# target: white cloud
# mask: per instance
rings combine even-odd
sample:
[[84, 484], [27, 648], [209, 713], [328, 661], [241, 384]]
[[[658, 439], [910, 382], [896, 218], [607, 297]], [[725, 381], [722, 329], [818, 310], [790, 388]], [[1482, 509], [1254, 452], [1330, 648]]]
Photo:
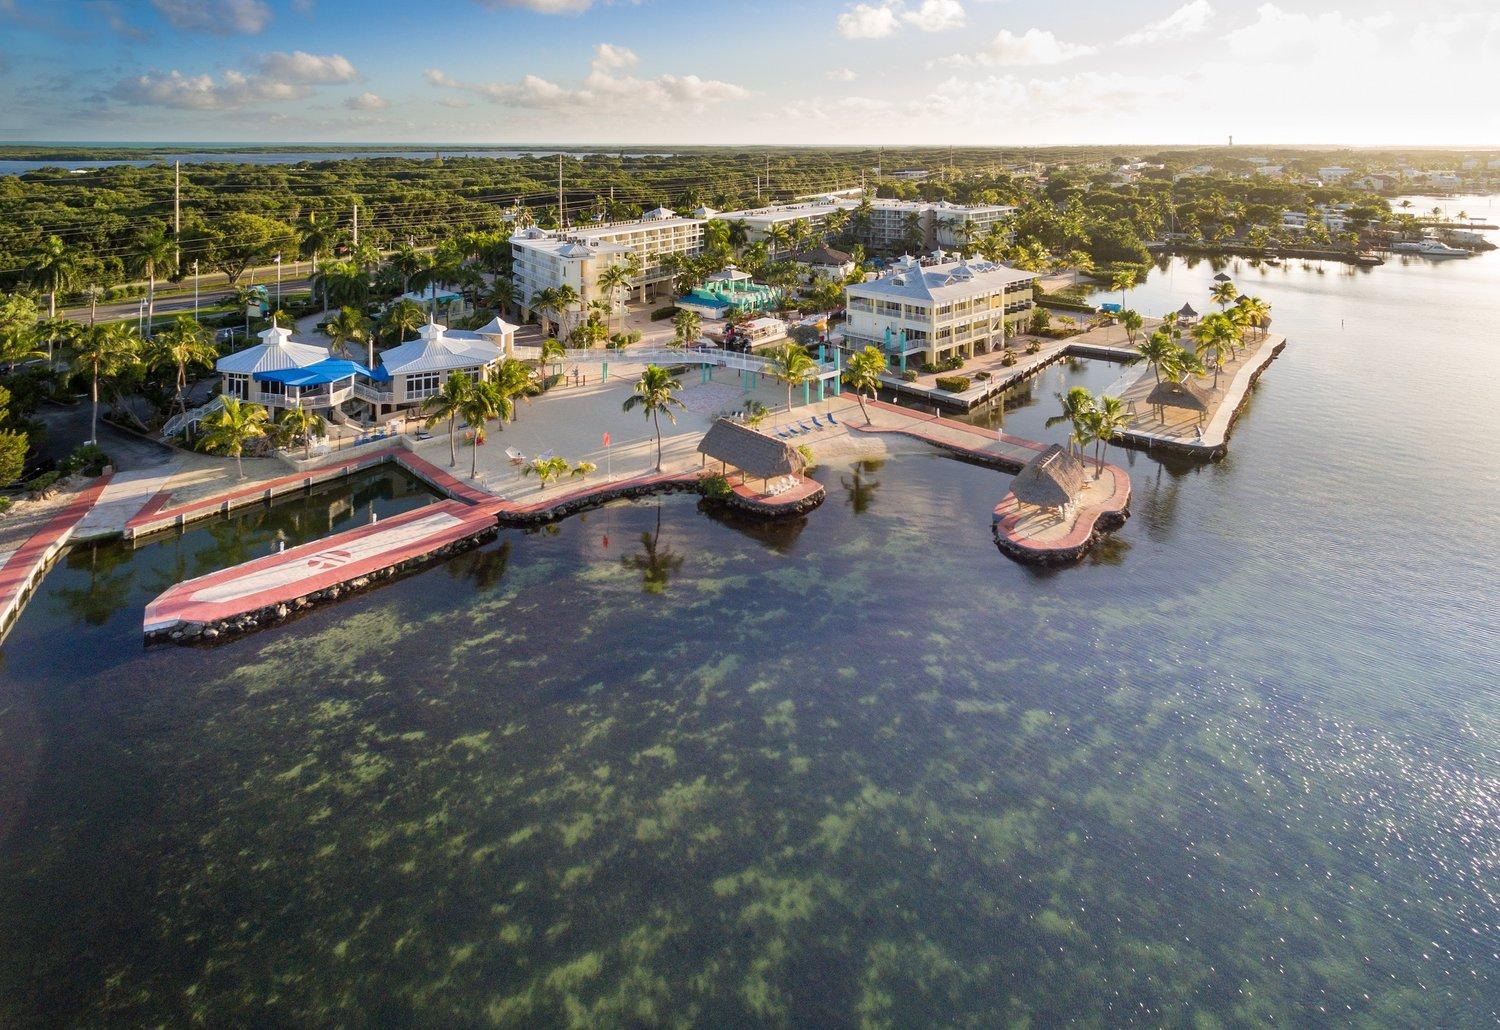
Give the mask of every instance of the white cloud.
[[738, 85], [691, 75], [681, 76], [666, 74], [648, 78], [617, 74], [637, 64], [637, 56], [628, 49], [600, 43], [590, 63], [590, 71], [578, 87], [568, 87], [530, 73], [513, 82], [475, 83], [461, 81], [436, 68], [423, 72], [428, 83], [441, 88], [466, 91], [495, 103], [532, 109], [606, 115], [623, 111], [639, 111], [660, 108], [696, 110], [723, 101], [748, 98], [751, 92]]
[[228, 109], [269, 102], [300, 100], [311, 94], [315, 86], [354, 81], [359, 74], [356, 68], [341, 55], [316, 55], [299, 51], [292, 53], [271, 52], [261, 57], [252, 72], [227, 70], [218, 78], [206, 73], [194, 76], [186, 75], [175, 69], [167, 73], [151, 72], [121, 80], [112, 89], [110, 97], [132, 104], [202, 110]]
[[220, 35], [253, 35], [263, 31], [272, 19], [271, 8], [262, 0], [151, 0], [152, 5], [174, 28], [207, 32]]
[[904, 0], [884, 0], [879, 4], [858, 3], [841, 13], [836, 20], [837, 31], [845, 38], [854, 39], [885, 38], [894, 35], [903, 24], [925, 32], [934, 33], [962, 27], [966, 22], [965, 10], [959, 0], [923, 0], [916, 8], [908, 7]]
[[1255, 21], [1231, 32], [1225, 37], [1230, 55], [1237, 59], [1298, 68], [1310, 72], [1337, 66], [1360, 65], [1381, 50], [1380, 33], [1395, 22], [1391, 14], [1383, 13], [1362, 17], [1348, 16], [1337, 10], [1313, 14], [1286, 11], [1274, 4], [1268, 3], [1257, 8]]
[[296, 51], [291, 53], [275, 52], [264, 55], [259, 62], [260, 71], [265, 76], [303, 84], [320, 84], [346, 82], [356, 79], [359, 74], [351, 62], [341, 55], [319, 55]]
[[1058, 40], [1050, 31], [1033, 28], [1018, 36], [1003, 28], [982, 51], [954, 54], [933, 63], [961, 67], [988, 66], [1032, 66], [1058, 64], [1097, 53], [1097, 47]]
[[1182, 40], [1201, 34], [1213, 19], [1215, 12], [1208, 0], [1192, 0], [1165, 17], [1121, 38], [1120, 43], [1128, 46], [1145, 45]]
[[382, 110], [389, 107], [389, 101], [370, 91], [365, 91], [357, 96], [345, 98], [343, 106], [351, 110], [368, 112]]
[[861, 3], [838, 15], [837, 30], [844, 38], [855, 39], [883, 38], [894, 34], [899, 24], [894, 6], [890, 4], [878, 6]]
[[853, 81], [857, 78], [857, 74], [852, 69], [846, 68], [838, 68], [825, 71], [824, 76], [828, 81], [843, 82], [849, 82]]

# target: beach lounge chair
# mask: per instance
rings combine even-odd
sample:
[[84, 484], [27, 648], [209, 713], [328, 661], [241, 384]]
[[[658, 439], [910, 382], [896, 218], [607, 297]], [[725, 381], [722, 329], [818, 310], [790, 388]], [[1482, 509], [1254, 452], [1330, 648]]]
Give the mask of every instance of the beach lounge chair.
[[777, 430], [775, 435], [779, 438], [784, 439], [789, 439], [791, 435], [790, 433], [781, 430]]
[[819, 420], [818, 416], [814, 415], [811, 420], [814, 426], [820, 429], [826, 428], [825, 424]]
[[806, 425], [805, 421], [798, 424], [801, 431], [805, 433], [809, 433], [813, 432], [813, 429]]
[[831, 412], [830, 412], [825, 415], [831, 425], [836, 426], [840, 425]]
[[518, 465], [524, 464], [526, 460], [525, 455], [516, 449], [508, 447], [505, 451], [506, 456], [511, 464]]
[[536, 461], [546, 461], [550, 459], [554, 456], [553, 450], [548, 449], [537, 456]]

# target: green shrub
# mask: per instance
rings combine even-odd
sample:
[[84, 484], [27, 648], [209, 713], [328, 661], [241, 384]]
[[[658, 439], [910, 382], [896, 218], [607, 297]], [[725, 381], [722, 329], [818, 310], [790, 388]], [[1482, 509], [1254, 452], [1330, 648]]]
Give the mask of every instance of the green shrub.
[[84, 444], [78, 446], [61, 464], [61, 474], [67, 475], [80, 471], [91, 478], [101, 474], [105, 466], [113, 464], [111, 459], [103, 449], [94, 444]]
[[12, 431], [2, 431], [0, 435], [0, 487], [6, 486], [18, 479], [24, 470], [24, 464], [29, 442], [26, 434]]
[[669, 305], [655, 310], [650, 315], [652, 321], [658, 321], [673, 318], [679, 309], [674, 305]]
[[56, 484], [60, 477], [60, 472], [52, 471], [38, 475], [25, 483], [25, 490], [36, 496], [42, 496]]
[[901, 373], [902, 380], [906, 382], [914, 382], [918, 377], [917, 371], [909, 369]]
[[936, 386], [942, 390], [954, 393], [960, 393], [969, 389], [972, 384], [970, 378], [966, 376], [939, 376], [936, 380]]
[[1041, 348], [1041, 342], [1033, 340], [1027, 347], [1026, 353], [1030, 355], [1034, 355], [1040, 352]]
[[724, 499], [734, 490], [729, 481], [723, 474], [714, 473], [700, 479], [698, 484], [700, 493], [708, 499]]
[[12, 499], [5, 497], [0, 497], [0, 515], [3, 515], [12, 505]]
[[1007, 350], [1002, 359], [1001, 364], [1006, 367], [1014, 366], [1017, 362], [1017, 357], [1014, 351]]
[[815, 460], [813, 452], [810, 446], [806, 444], [799, 444], [795, 447], [805, 463], [805, 468], [812, 468], [815, 464]]
[[976, 381], [987, 381], [992, 378], [992, 374], [988, 371], [981, 371], [976, 373], [974, 377]]

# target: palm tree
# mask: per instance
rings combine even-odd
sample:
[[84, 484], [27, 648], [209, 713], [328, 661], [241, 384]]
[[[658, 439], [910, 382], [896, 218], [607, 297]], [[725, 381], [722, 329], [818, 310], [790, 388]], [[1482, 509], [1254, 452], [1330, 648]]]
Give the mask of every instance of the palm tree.
[[141, 339], [134, 326], [123, 322], [92, 326], [80, 335], [74, 346], [72, 368], [75, 373], [87, 373], [91, 379], [91, 420], [90, 443], [97, 441], [97, 421], [99, 386], [100, 379], [122, 370], [138, 357], [141, 347]]
[[260, 405], [226, 396], [222, 398], [222, 407], [204, 418], [201, 424], [204, 431], [200, 445], [211, 453], [234, 455], [236, 459], [239, 479], [244, 480], [242, 457], [244, 446], [251, 440], [265, 436], [268, 417], [267, 409]]
[[1103, 457], [1105, 450], [1116, 434], [1128, 424], [1129, 419], [1124, 402], [1118, 397], [1102, 395], [1095, 401], [1095, 406], [1088, 419], [1088, 426], [1090, 435], [1097, 445], [1095, 479], [1099, 478], [1102, 472]]
[[537, 314], [541, 325], [541, 330], [544, 337], [552, 335], [549, 331], [549, 312], [554, 310], [557, 300], [557, 293], [555, 289], [550, 287], [533, 293], [529, 299], [529, 304]]
[[168, 327], [150, 341], [152, 364], [175, 369], [176, 399], [182, 410], [186, 410], [184, 396], [187, 384], [187, 371], [189, 366], [212, 367], [218, 353], [212, 334], [192, 317], [178, 316]]
[[1111, 291], [1120, 292], [1122, 309], [1125, 303], [1126, 292], [1136, 284], [1137, 274], [1134, 269], [1122, 268], [1114, 271], [1111, 275]]
[[286, 409], [276, 424], [279, 436], [288, 444], [293, 444], [299, 441], [305, 445], [305, 458], [311, 458], [310, 448], [313, 437], [321, 435], [326, 427], [326, 419], [308, 409], [298, 407]]
[[1082, 449], [1081, 439], [1084, 435], [1084, 424], [1085, 416], [1094, 409], [1094, 397], [1086, 387], [1077, 386], [1072, 388], [1065, 394], [1058, 397], [1061, 404], [1061, 413], [1046, 420], [1045, 425], [1049, 428], [1062, 423], [1070, 423], [1072, 430], [1069, 439], [1069, 450], [1072, 454], [1074, 443], [1079, 443], [1079, 454]]
[[367, 367], [373, 370], [375, 361], [373, 336], [370, 332], [368, 319], [354, 307], [343, 306], [335, 317], [323, 325], [323, 331], [329, 337], [337, 351], [346, 358], [351, 356], [351, 344], [366, 343], [368, 350], [368, 360]]
[[544, 368], [551, 361], [561, 361], [566, 355], [566, 348], [560, 341], [553, 337], [549, 337], [541, 343], [538, 368]]
[[488, 380], [476, 380], [467, 387], [461, 407], [462, 414], [475, 433], [471, 467], [471, 478], [477, 478], [477, 458], [479, 446], [484, 437], [485, 425], [488, 420], [499, 417], [502, 421], [509, 419], [513, 408], [513, 402], [495, 382]]
[[1238, 305], [1245, 313], [1248, 324], [1256, 328], [1262, 338], [1265, 334], [1265, 327], [1269, 319], [1271, 306], [1268, 302], [1257, 296], [1248, 296]]
[[137, 237], [130, 253], [131, 266], [148, 278], [146, 335], [151, 336], [154, 317], [155, 285], [158, 273], [172, 268], [177, 252], [177, 242], [165, 228], [158, 225], [150, 227]]
[[787, 411], [791, 411], [793, 387], [802, 383], [811, 377], [817, 371], [818, 365], [805, 348], [798, 344], [788, 343], [771, 351], [767, 356], [770, 361], [765, 371], [775, 379], [786, 384], [787, 392]]
[[513, 280], [503, 276], [497, 276], [492, 282], [486, 295], [486, 303], [492, 307], [503, 317], [512, 307], [515, 297], [515, 288]]
[[1214, 387], [1217, 388], [1217, 381], [1225, 356], [1232, 354], [1232, 343], [1238, 339], [1238, 332], [1226, 315], [1215, 313], [1204, 318], [1193, 329], [1191, 335], [1195, 343], [1195, 352], [1200, 361], [1208, 356], [1212, 356], [1214, 375]]
[[673, 377], [668, 369], [653, 364], [647, 366], [635, 386], [633, 395], [624, 401], [621, 409], [627, 413], [640, 406], [653, 421], [657, 448], [656, 470], [660, 472], [662, 464], [662, 441], [659, 418], [664, 413], [672, 424], [676, 425], [676, 417], [671, 408], [686, 406], [675, 394], [683, 388], [681, 382]]
[[679, 309], [673, 318], [674, 332], [674, 342], [679, 346], [685, 347], [697, 340], [701, 333], [701, 319], [697, 313], [686, 309]]
[[770, 256], [773, 257], [787, 249], [791, 240], [791, 231], [785, 223], [775, 222], [764, 232], [764, 238], [769, 250]]
[[456, 467], [456, 418], [464, 412], [471, 381], [467, 375], [455, 372], [450, 374], [438, 393], [424, 401], [421, 410], [428, 415], [426, 426], [430, 429], [442, 422], [447, 420], [450, 437], [450, 467]]
[[1235, 301], [1238, 291], [1234, 284], [1230, 281], [1223, 281], [1215, 284], [1211, 291], [1211, 296], [1213, 300], [1221, 305], [1221, 307], [1226, 308]]
[[854, 389], [862, 413], [865, 417], [867, 426], [872, 423], [865, 405], [864, 394], [868, 393], [873, 397], [881, 384], [881, 376], [886, 372], [888, 365], [885, 355], [875, 346], [867, 346], [851, 356], [843, 378], [844, 383]]
[[311, 260], [313, 276], [317, 275], [319, 257], [330, 252], [335, 236], [335, 228], [331, 219], [326, 218], [320, 221], [317, 211], [310, 211], [298, 227], [299, 238], [298, 251], [301, 256]]
[[1144, 323], [1142, 316], [1136, 311], [1126, 309], [1120, 313], [1120, 321], [1126, 332], [1129, 345], [1134, 346], [1135, 334], [1140, 331]]
[[354, 262], [329, 262], [315, 273], [312, 280], [313, 289], [321, 294], [325, 313], [329, 310], [329, 306], [361, 308], [368, 300], [370, 287], [368, 274]]
[[568, 315], [572, 308], [580, 302], [580, 297], [577, 291], [571, 285], [564, 283], [552, 289], [551, 308], [554, 320], [557, 324], [559, 337], [566, 337], [568, 330], [567, 321]]
[[[48, 236], [29, 257], [30, 278], [37, 288], [48, 295], [48, 320], [56, 319], [56, 294], [71, 288], [77, 280], [79, 271], [77, 263], [58, 236]], [[47, 335], [47, 355], [49, 364], [53, 356], [53, 337]]]
[[1155, 382], [1160, 383], [1163, 363], [1179, 349], [1166, 329], [1158, 329], [1147, 336], [1136, 349], [1137, 357], [1134, 361], [1145, 361], [1152, 370]]
[[392, 335], [397, 346], [403, 342], [406, 333], [415, 331], [428, 322], [428, 314], [414, 301], [403, 299], [390, 306], [382, 317], [380, 325], [381, 335]]
[[1161, 362], [1162, 373], [1169, 381], [1180, 382], [1190, 375], [1207, 375], [1207, 369], [1200, 358], [1191, 350], [1179, 346]]
[[726, 222], [727, 230], [726, 235], [729, 246], [737, 252], [747, 244], [749, 231], [748, 221], [741, 219], [734, 219]]
[[629, 289], [631, 282], [631, 275], [625, 266], [621, 264], [613, 264], [600, 273], [598, 280], [598, 286], [608, 300], [611, 317], [618, 306], [618, 298], [620, 293]]
[[[534, 370], [518, 359], [507, 357], [490, 373], [490, 381], [496, 385], [507, 398], [512, 398], [534, 395], [538, 390]], [[512, 403], [509, 418], [514, 422], [519, 415], [516, 406]]]

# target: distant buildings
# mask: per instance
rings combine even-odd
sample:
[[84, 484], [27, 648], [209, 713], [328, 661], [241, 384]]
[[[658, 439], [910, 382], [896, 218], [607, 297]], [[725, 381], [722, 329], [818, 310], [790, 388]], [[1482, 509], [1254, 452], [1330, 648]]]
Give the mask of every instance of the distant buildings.
[[671, 277], [661, 260], [669, 254], [696, 255], [702, 251], [705, 218], [679, 216], [669, 209], [659, 208], [646, 213], [640, 220], [559, 230], [546, 230], [534, 227], [521, 230], [511, 237], [513, 272], [518, 302], [529, 316], [534, 308], [533, 298], [542, 291], [567, 284], [577, 292], [583, 305], [602, 296], [598, 286], [599, 275], [609, 266], [626, 263], [633, 253], [639, 263], [639, 272], [633, 277], [631, 288], [640, 291], [641, 300], [667, 292]]
[[925, 267], [910, 259], [879, 278], [845, 288], [848, 320], [844, 329], [846, 345], [854, 350], [870, 344], [899, 360], [903, 369], [909, 357], [935, 364], [954, 355], [965, 358], [999, 348], [1013, 331], [1009, 324], [1027, 319], [1033, 307], [1033, 285], [1039, 275], [983, 260], [960, 260]]
[[1317, 172], [1318, 177], [1325, 182], [1334, 183], [1338, 182], [1347, 176], [1353, 174], [1353, 169], [1342, 166], [1330, 166], [1319, 168]]

